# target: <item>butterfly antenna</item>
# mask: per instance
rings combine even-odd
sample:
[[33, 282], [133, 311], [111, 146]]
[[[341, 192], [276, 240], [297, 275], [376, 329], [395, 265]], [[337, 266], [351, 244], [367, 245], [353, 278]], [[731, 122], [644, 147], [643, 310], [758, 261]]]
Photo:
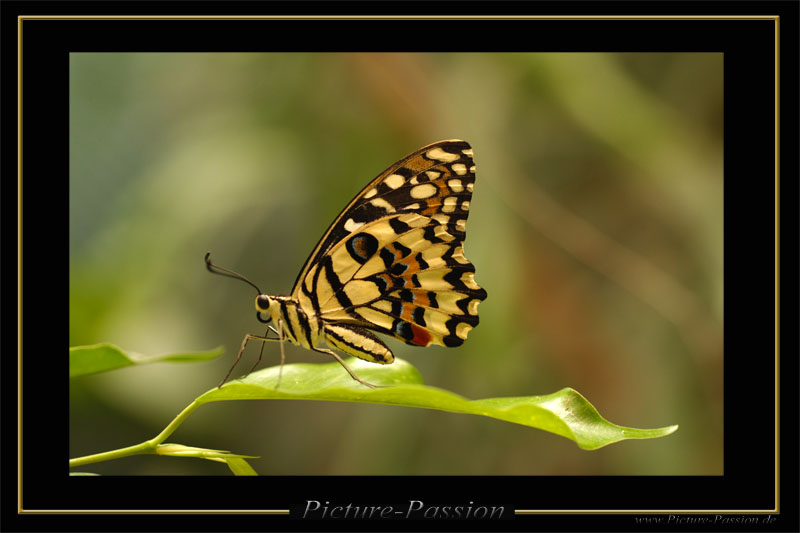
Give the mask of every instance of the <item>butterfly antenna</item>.
[[258, 292], [258, 294], [263, 294], [259, 288], [251, 281], [242, 275], [236, 272], [219, 266], [213, 263], [210, 258], [211, 253], [207, 252], [204, 258], [207, 269], [212, 273], [241, 280], [253, 286]]

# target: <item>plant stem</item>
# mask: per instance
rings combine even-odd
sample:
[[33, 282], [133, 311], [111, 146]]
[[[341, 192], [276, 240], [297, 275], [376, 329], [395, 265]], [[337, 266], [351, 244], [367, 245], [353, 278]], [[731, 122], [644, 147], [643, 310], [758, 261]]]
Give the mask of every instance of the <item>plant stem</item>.
[[144, 442], [136, 445], [105, 452], [72, 459], [69, 462], [69, 466], [73, 467], [125, 457], [142, 454], [150, 454], [155, 453], [156, 445], [151, 445], [149, 441]]
[[195, 400], [190, 404], [178, 415], [172, 421], [164, 430], [151, 440], [146, 442], [152, 443], [154, 447], [159, 444], [163, 443], [179, 426], [188, 416], [202, 404]]
[[106, 452], [76, 458], [69, 461], [69, 466], [73, 467], [136, 455], [145, 454], [154, 454], [160, 444], [164, 442], [194, 410], [203, 404], [193, 401], [190, 405], [185, 408], [164, 430], [155, 437], [139, 444]]

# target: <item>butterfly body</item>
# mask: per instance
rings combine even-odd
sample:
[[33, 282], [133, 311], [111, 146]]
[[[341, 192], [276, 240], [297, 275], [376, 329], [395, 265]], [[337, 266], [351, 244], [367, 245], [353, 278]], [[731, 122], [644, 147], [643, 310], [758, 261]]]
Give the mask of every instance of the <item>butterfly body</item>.
[[313, 309], [304, 309], [299, 302], [287, 296], [278, 296], [258, 295], [255, 309], [260, 313], [269, 313], [270, 321], [280, 325], [279, 335], [293, 343], [304, 348], [319, 351], [324, 349], [323, 343], [330, 347], [375, 363], [390, 364], [394, 359], [392, 352], [382, 341], [366, 329], [343, 322], [332, 323], [322, 319], [320, 315], [315, 314]]
[[[393, 353], [372, 331], [388, 335], [414, 346], [442, 345], [448, 347], [460, 346], [466, 339], [468, 332], [479, 323], [477, 305], [486, 298], [486, 292], [474, 280], [475, 267], [464, 256], [463, 244], [475, 176], [471, 145], [461, 140], [446, 140], [426, 146], [394, 164], [369, 183], [337, 217], [319, 241], [300, 272], [289, 296], [258, 295], [255, 302], [260, 321], [278, 324], [277, 336], [303, 347], [337, 356], [323, 345], [375, 363], [388, 364], [394, 361]], [[261, 340], [277, 340], [266, 336]]]

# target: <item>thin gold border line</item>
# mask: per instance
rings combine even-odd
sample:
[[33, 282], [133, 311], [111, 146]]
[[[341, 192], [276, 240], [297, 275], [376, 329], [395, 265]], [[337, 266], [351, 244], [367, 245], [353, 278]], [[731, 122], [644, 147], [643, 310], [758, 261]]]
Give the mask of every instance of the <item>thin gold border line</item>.
[[515, 515], [548, 514], [716, 514], [775, 514], [775, 510], [752, 509], [736, 510], [724, 509], [726, 510], [715, 510], [681, 509], [675, 510], [671, 509], [663, 510], [568, 510], [541, 510], [519, 509], [515, 511]]
[[287, 16], [58, 16], [27, 15], [18, 17], [18, 341], [18, 513], [23, 514], [111, 514], [135, 512], [153, 514], [289, 514], [289, 510], [51, 510], [22, 510], [22, 428], [21, 395], [22, 387], [22, 233], [22, 20], [233, 20], [378, 20], [383, 19], [408, 20], [640, 20], [773, 20], [775, 27], [775, 217], [775, 339], [775, 382], [776, 386], [775, 399], [775, 510], [769, 510], [552, 510], [515, 510], [515, 515], [536, 514], [561, 514], [565, 512], [573, 514], [642, 514], [671, 512], [685, 514], [700, 514], [712, 512], [735, 513], [763, 513], [778, 512], [779, 484], [778, 456], [779, 452], [779, 277], [779, 107], [779, 16], [758, 15], [750, 16], [494, 16], [307, 16], [300, 15]]
[[127, 514], [131, 514], [135, 513], [142, 514], [255, 514], [286, 515], [290, 514], [290, 509], [268, 509], [262, 510], [258, 509], [250, 510], [212, 510], [202, 509], [190, 510], [156, 509], [129, 510], [121, 509], [98, 510], [51, 509], [53, 510], [27, 510], [20, 514]]
[[779, 492], [780, 482], [779, 459], [780, 444], [779, 417], [779, 382], [780, 353], [779, 342], [779, 305], [780, 299], [779, 294], [780, 278], [779, 225], [780, 151], [779, 147], [780, 137], [780, 120], [779, 116], [780, 88], [779, 83], [780, 79], [779, 70], [780, 43], [779, 38], [779, 16], [775, 21], [775, 125], [774, 155], [775, 161], [775, 377], [775, 500], [776, 512], [779, 512], [780, 505]]
[[625, 16], [615, 15], [599, 15], [595, 16], [573, 15], [411, 15], [256, 15], [249, 16], [235, 15], [122, 15], [119, 16], [107, 15], [24, 15], [19, 17], [31, 20], [113, 20], [117, 19], [132, 20], [385, 20], [389, 19], [394, 20], [655, 20], [776, 20], [778, 15], [702, 15], [694, 16], [686, 15], [629, 15]]
[[17, 409], [18, 443], [18, 511], [22, 510], [22, 16], [18, 20], [18, 229], [17, 233], [18, 255], [18, 377], [18, 400]]

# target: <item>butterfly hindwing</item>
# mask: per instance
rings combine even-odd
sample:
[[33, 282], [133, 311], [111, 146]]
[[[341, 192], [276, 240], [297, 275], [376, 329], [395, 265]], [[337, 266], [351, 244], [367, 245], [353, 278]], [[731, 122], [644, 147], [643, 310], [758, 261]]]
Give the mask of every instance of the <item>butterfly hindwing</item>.
[[[464, 257], [463, 244], [475, 176], [471, 147], [464, 141], [443, 141], [421, 149], [387, 169], [367, 186], [337, 218], [320, 241], [298, 279], [293, 295], [310, 306], [326, 325], [338, 328], [330, 340], [337, 344], [344, 344], [344, 338], [352, 338], [353, 343], [373, 346], [373, 339], [362, 334], [365, 328], [391, 335], [409, 344], [423, 346], [433, 343], [448, 346], [459, 346], [478, 321], [477, 307], [487, 293], [474, 282], [474, 266]], [[375, 360], [376, 354], [369, 354], [368, 360]]]

